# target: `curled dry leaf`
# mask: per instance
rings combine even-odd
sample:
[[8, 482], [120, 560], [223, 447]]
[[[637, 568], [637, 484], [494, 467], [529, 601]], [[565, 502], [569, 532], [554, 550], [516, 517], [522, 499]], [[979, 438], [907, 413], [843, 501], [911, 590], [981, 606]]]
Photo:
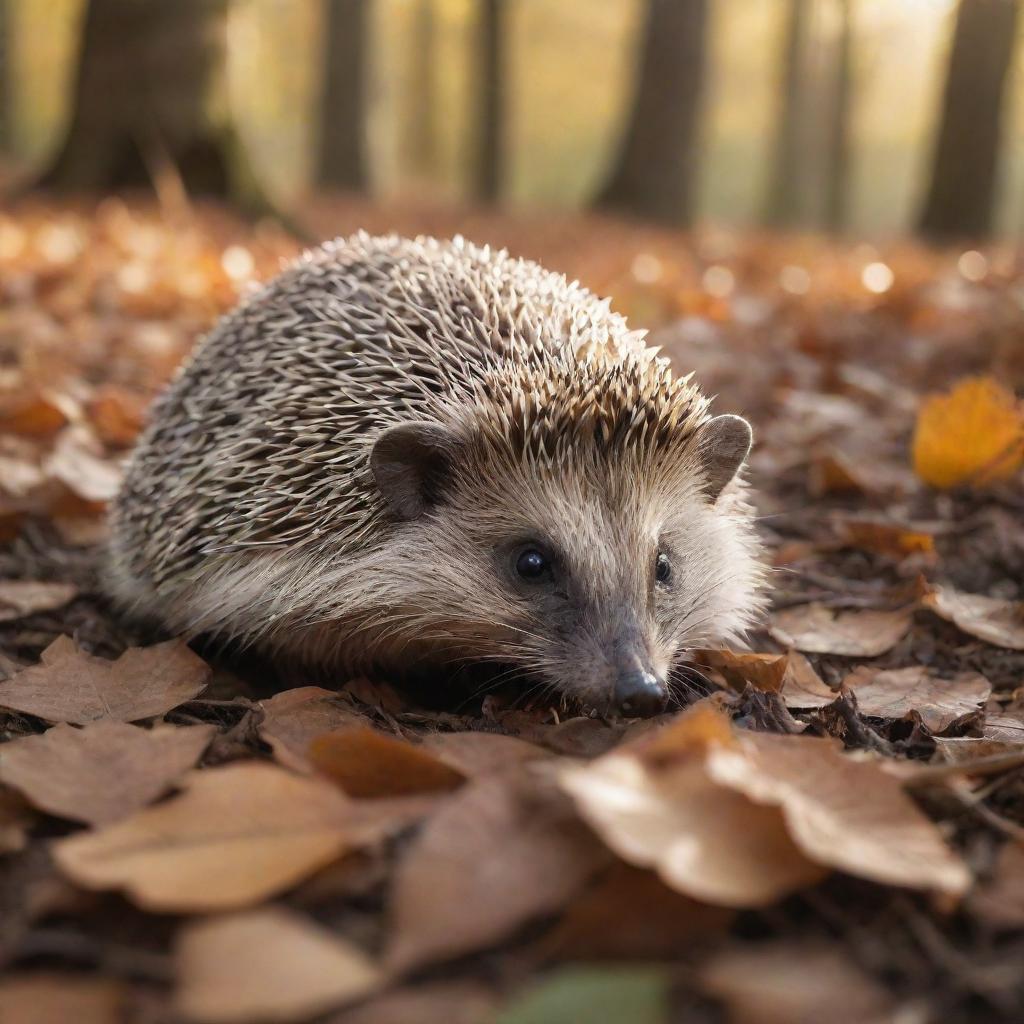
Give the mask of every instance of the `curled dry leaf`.
[[348, 850], [372, 839], [384, 829], [359, 820], [352, 802], [326, 780], [299, 776], [265, 763], [242, 762], [187, 775], [182, 794], [102, 830], [62, 840], [54, 848], [56, 862], [69, 878], [88, 889], [123, 889], [139, 905], [152, 911], [199, 912], [243, 907], [283, 891]]
[[48, 721], [80, 724], [107, 719], [130, 722], [158, 716], [195, 697], [204, 689], [211, 673], [209, 667], [181, 641], [173, 640], [150, 647], [129, 649], [113, 662], [96, 657], [80, 650], [71, 638], [62, 635], [43, 652], [41, 662], [16, 674], [0, 685], [0, 706], [36, 716]]
[[347, 701], [335, 692], [315, 686], [307, 686], [284, 691], [260, 704], [264, 716], [259, 728], [260, 737], [271, 746], [275, 757], [281, 764], [296, 771], [311, 772], [313, 768], [307, 756], [309, 745], [316, 737], [343, 727], [358, 727], [366, 724], [365, 717], [357, 713]]
[[962, 672], [948, 679], [934, 676], [924, 665], [892, 670], [882, 670], [866, 665], [856, 669], [843, 680], [843, 686], [856, 694], [859, 710], [862, 714], [886, 718], [903, 718], [908, 712], [916, 711], [931, 732], [941, 732], [962, 716], [978, 710], [991, 694], [991, 686], [985, 677], [975, 672]]
[[874, 657], [889, 651], [906, 635], [912, 623], [913, 609], [909, 607], [890, 611], [875, 610], [837, 611], [819, 603], [811, 603], [781, 610], [772, 615], [769, 631], [775, 640], [784, 645], [804, 652], [865, 657]]
[[812, 708], [824, 706], [834, 701], [838, 695], [827, 686], [804, 656], [794, 649], [782, 654], [703, 650], [696, 653], [696, 663], [716, 670], [730, 687], [740, 693], [749, 684], [765, 692], [780, 693], [788, 708]]
[[365, 954], [343, 938], [283, 907], [266, 908], [211, 918], [186, 925], [179, 937], [175, 956], [178, 982], [177, 1006], [183, 1017], [198, 1024], [239, 1024], [302, 1021], [362, 997], [379, 985], [382, 976]]
[[350, 796], [365, 798], [409, 795], [457, 789], [465, 780], [465, 776], [427, 751], [368, 727], [343, 728], [317, 737], [309, 744], [308, 758], [315, 769], [340, 785]]
[[904, 792], [899, 782], [874, 763], [845, 756], [831, 741], [803, 736], [761, 734], [734, 730], [722, 715], [703, 703], [655, 735], [589, 764], [565, 769], [561, 778], [585, 818], [621, 857], [634, 864], [655, 868], [668, 885], [697, 899], [738, 907], [763, 905], [820, 877], [823, 868], [834, 868], [887, 884], [961, 894], [970, 881], [965, 867], [947, 847], [934, 827]]
[[922, 598], [923, 605], [967, 633], [996, 646], [1016, 650], [1024, 650], [1024, 602], [1007, 600], [958, 591], [951, 587], [935, 585]]
[[493, 775], [468, 783], [429, 819], [398, 865], [393, 885], [391, 910], [392, 936], [384, 957], [388, 966], [403, 972], [427, 963], [449, 959], [490, 946], [534, 918], [561, 908], [607, 859], [606, 852], [572, 812], [572, 808], [560, 793], [531, 777]]
[[0, 581], [0, 622], [11, 621], [35, 613], [55, 610], [64, 606], [77, 596], [78, 590], [72, 583], [52, 583], [25, 581]]
[[919, 410], [913, 440], [913, 461], [915, 472], [925, 482], [937, 488], [950, 488], [966, 484], [981, 485], [1009, 478], [1018, 471], [1024, 459], [1024, 414], [1013, 393], [989, 376], [964, 379], [947, 395], [932, 395], [923, 402]]
[[828, 1020], [837, 1024], [882, 1024], [891, 1019], [891, 998], [883, 988], [866, 975], [838, 949], [777, 943], [763, 947], [731, 947], [714, 956], [700, 971], [700, 983], [705, 992], [720, 999], [727, 1007], [729, 1021], [739, 1024], [788, 1024]]
[[28, 736], [0, 746], [0, 781], [20, 791], [37, 809], [68, 819], [95, 825], [115, 821], [151, 803], [168, 790], [179, 777], [193, 767], [215, 732], [215, 727], [203, 725], [191, 727], [157, 726], [152, 731], [115, 721], [101, 721], [77, 728], [61, 723], [41, 735]]
[[83, 976], [79, 974], [47, 971], [12, 975], [0, 980], [0, 1023], [5, 1024], [107, 1024], [123, 1024], [128, 1004], [127, 993], [123, 985], [115, 979]]

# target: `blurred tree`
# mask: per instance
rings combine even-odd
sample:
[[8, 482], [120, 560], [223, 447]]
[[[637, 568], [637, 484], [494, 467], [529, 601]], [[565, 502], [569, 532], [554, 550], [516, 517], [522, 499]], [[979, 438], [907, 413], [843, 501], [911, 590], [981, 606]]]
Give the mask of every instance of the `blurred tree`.
[[368, 182], [365, 152], [365, 67], [367, 18], [370, 0], [325, 0], [325, 34], [323, 56], [324, 83], [320, 119], [320, 145], [317, 175], [317, 182], [322, 186], [364, 191]]
[[697, 166], [697, 141], [706, 56], [707, 0], [648, 0], [635, 97], [619, 153], [607, 180], [595, 199], [596, 207], [679, 226], [688, 225], [692, 215], [692, 196]]
[[833, 108], [828, 124], [825, 196], [825, 226], [833, 231], [840, 231], [846, 224], [850, 165], [850, 111], [852, 88], [853, 0], [837, 0], [839, 15], [839, 25], [835, 48], [834, 75], [832, 100]]
[[1019, 0], [959, 0], [932, 166], [930, 185], [920, 216], [919, 229], [924, 236], [937, 240], [983, 237], [991, 230], [996, 194], [1004, 99], [1012, 62], [1019, 10]]
[[435, 70], [436, 18], [433, 0], [418, 0], [414, 13], [412, 57], [410, 61], [408, 101], [406, 105], [408, 116], [406, 137], [408, 163], [415, 177], [422, 182], [430, 182], [437, 170], [440, 127], [437, 121]]
[[487, 202], [496, 202], [501, 196], [503, 173], [503, 143], [505, 127], [504, 88], [506, 45], [503, 11], [505, 0], [479, 0], [479, 83], [478, 130], [477, 197]]
[[801, 150], [803, 60], [809, 10], [807, 0], [788, 0], [779, 68], [780, 74], [772, 154], [763, 217], [764, 223], [777, 227], [795, 224], [800, 219], [804, 180]]
[[51, 188], [104, 190], [153, 185], [160, 194], [192, 193], [229, 197], [259, 206], [257, 192], [228, 113], [225, 71], [227, 0], [89, 0], [86, 8], [70, 124], [55, 158], [36, 184]]

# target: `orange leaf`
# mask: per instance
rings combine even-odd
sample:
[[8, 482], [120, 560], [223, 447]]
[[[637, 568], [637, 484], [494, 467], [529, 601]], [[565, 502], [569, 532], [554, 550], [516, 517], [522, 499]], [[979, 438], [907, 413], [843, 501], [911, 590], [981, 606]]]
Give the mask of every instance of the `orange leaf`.
[[923, 402], [919, 411], [913, 442], [913, 460], [915, 472], [925, 482], [937, 488], [950, 488], [966, 484], [979, 485], [1010, 478], [1024, 462], [1024, 413], [1012, 393], [992, 378], [978, 377], [962, 380], [949, 395], [932, 395]]

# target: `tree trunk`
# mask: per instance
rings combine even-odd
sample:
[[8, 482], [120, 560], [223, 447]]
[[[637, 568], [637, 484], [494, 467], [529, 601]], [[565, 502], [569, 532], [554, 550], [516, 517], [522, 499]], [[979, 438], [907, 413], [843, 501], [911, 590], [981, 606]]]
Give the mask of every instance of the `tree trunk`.
[[961, 0], [957, 15], [932, 166], [930, 186], [920, 215], [919, 230], [923, 235], [934, 240], [983, 237], [991, 231], [996, 194], [1003, 108], [1013, 54], [1019, 8], [1018, 0]]
[[236, 139], [227, 118], [224, 80], [227, 0], [88, 0], [70, 125], [56, 156], [36, 184], [55, 189], [111, 190], [160, 184], [162, 172], [169, 171], [188, 193], [240, 198], [244, 176]]
[[763, 216], [764, 223], [774, 227], [789, 226], [800, 219], [800, 201], [802, 193], [801, 130], [803, 119], [801, 110], [804, 48], [808, 10], [807, 0], [789, 0], [780, 65], [780, 77], [773, 150]]
[[844, 228], [847, 216], [850, 162], [850, 110], [852, 90], [853, 0], [838, 0], [840, 16], [839, 34], [836, 43], [836, 51], [832, 115], [828, 127], [826, 162], [825, 224], [829, 230], [840, 231]]
[[317, 175], [317, 182], [322, 186], [363, 191], [368, 185], [365, 150], [366, 31], [369, 0], [325, 0], [325, 39], [323, 55], [324, 84], [320, 120], [320, 148]]
[[13, 113], [13, 77], [11, 61], [10, 16], [7, 3], [0, 1], [0, 153], [8, 153], [12, 147], [13, 137], [12, 117]]
[[504, 0], [480, 0], [479, 15], [479, 53], [480, 67], [479, 78], [480, 92], [478, 124], [478, 136], [477, 197], [486, 202], [497, 202], [501, 197], [503, 172], [505, 38], [502, 11]]
[[648, 0], [637, 88], [624, 139], [612, 170], [594, 205], [616, 212], [678, 226], [689, 225], [692, 215], [692, 196], [697, 172], [697, 143], [706, 57], [707, 0]]
[[436, 174], [439, 154], [439, 129], [436, 105], [435, 70], [435, 21], [434, 0], [418, 0], [415, 10], [414, 37], [409, 76], [409, 92], [406, 107], [407, 114], [406, 149], [408, 164], [412, 177], [419, 183], [430, 183]]

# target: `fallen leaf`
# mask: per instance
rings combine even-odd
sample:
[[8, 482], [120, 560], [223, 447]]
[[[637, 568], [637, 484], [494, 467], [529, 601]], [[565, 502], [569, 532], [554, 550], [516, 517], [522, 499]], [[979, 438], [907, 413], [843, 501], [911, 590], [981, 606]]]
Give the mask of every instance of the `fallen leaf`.
[[1024, 927], [1024, 847], [1019, 842], [1007, 841], [1000, 849], [990, 878], [970, 896], [970, 909], [988, 924], [1001, 930], [1018, 930]]
[[90, 432], [80, 427], [71, 427], [62, 432], [44, 466], [45, 472], [52, 478], [61, 482], [76, 496], [88, 502], [101, 503], [109, 502], [117, 493], [122, 479], [122, 472], [118, 465], [101, 457], [96, 443]]
[[60, 401], [55, 400], [53, 396], [37, 392], [26, 396], [8, 397], [0, 406], [0, 434], [12, 434], [22, 437], [44, 440], [53, 436], [67, 424], [68, 420], [67, 414]]
[[308, 759], [315, 769], [333, 780], [350, 796], [364, 798], [408, 795], [457, 789], [465, 780], [465, 776], [423, 749], [364, 726], [352, 728], [343, 728], [317, 737], [309, 744]]
[[97, 393], [87, 407], [87, 414], [100, 439], [110, 446], [124, 448], [130, 446], [138, 434], [144, 421], [147, 403], [141, 396], [124, 388], [107, 385]]
[[423, 736], [422, 745], [444, 762], [467, 777], [474, 777], [507, 770], [517, 770], [525, 762], [551, 756], [543, 748], [520, 738], [496, 733], [472, 731], [433, 733]]
[[932, 561], [936, 555], [934, 539], [930, 534], [909, 529], [889, 523], [869, 520], [845, 520], [840, 525], [840, 535], [847, 544], [874, 553], [898, 559], [902, 559], [912, 555], [921, 555]]
[[76, 883], [90, 889], [122, 889], [141, 907], [154, 911], [201, 912], [244, 907], [283, 891], [376, 834], [356, 819], [353, 802], [327, 781], [297, 775], [263, 762], [241, 762], [185, 775], [182, 794], [104, 829], [58, 841], [53, 850], [58, 866]]
[[679, 744], [662, 729], [645, 749], [649, 759], [660, 756], [662, 742], [675, 763], [653, 769], [632, 750], [612, 751], [588, 765], [566, 768], [560, 781], [574, 799], [582, 816], [617, 854], [629, 863], [654, 869], [668, 886], [694, 899], [724, 906], [751, 907], [768, 905], [784, 895], [820, 880], [825, 872], [801, 853], [787, 832], [782, 815], [775, 808], [758, 805], [744, 795], [715, 783], [709, 776], [698, 746], [711, 741], [706, 726], [729, 735], [725, 719], [704, 709], [668, 729], [683, 727], [694, 745], [693, 756], [680, 758]]
[[702, 650], [694, 653], [697, 664], [717, 670], [730, 687], [741, 694], [749, 683], [759, 690], [781, 694], [786, 705], [791, 708], [812, 708], [824, 706], [834, 701], [838, 695], [825, 684], [808, 660], [799, 651], [791, 650], [784, 654]]
[[470, 782], [442, 805], [407, 849], [395, 872], [391, 904], [392, 931], [384, 961], [393, 969], [403, 972], [430, 963], [453, 958], [494, 944], [530, 920], [560, 908], [606, 860], [606, 852], [576, 817], [561, 795], [530, 776], [493, 776]]
[[367, 725], [367, 719], [355, 711], [350, 704], [335, 692], [314, 686], [285, 690], [260, 704], [264, 716], [259, 728], [260, 737], [271, 746], [275, 757], [280, 763], [293, 770], [307, 773], [314, 770], [307, 756], [310, 744], [316, 737], [343, 727], [355, 727]]
[[198, 695], [205, 687], [211, 673], [209, 667], [181, 641], [175, 640], [144, 648], [130, 648], [113, 663], [81, 651], [70, 637], [61, 636], [43, 652], [41, 662], [18, 673], [0, 685], [0, 706], [36, 716], [48, 721], [81, 724], [104, 719], [136, 721], [161, 715]]
[[654, 873], [616, 861], [595, 884], [576, 897], [557, 924], [541, 943], [543, 958], [561, 960], [632, 959], [654, 959], [675, 957], [686, 945], [698, 941], [702, 944], [717, 935], [723, 935], [734, 917], [733, 911], [699, 902], [671, 889]]
[[780, 943], [764, 946], [734, 947], [717, 954], [700, 970], [700, 983], [705, 992], [720, 999], [727, 1007], [727, 1019], [735, 1024], [788, 1024], [828, 1020], [837, 1024], [884, 1024], [891, 1019], [891, 998], [883, 987], [865, 974], [838, 949]]
[[823, 868], [835, 868], [883, 883], [961, 894], [971, 880], [963, 865], [895, 779], [875, 763], [846, 756], [829, 740], [796, 735], [762, 734], [733, 729], [725, 717], [703, 703], [653, 735], [587, 765], [564, 768], [561, 781], [575, 799], [582, 815], [622, 858], [637, 865], [654, 867], [669, 886], [700, 900], [736, 907], [764, 905], [819, 878]]
[[912, 625], [913, 609], [905, 608], [891, 611], [871, 610], [857, 610], [837, 611], [817, 602], [780, 610], [772, 615], [769, 631], [773, 638], [784, 645], [804, 652], [866, 657], [875, 657], [888, 651], [904, 637]]
[[10, 621], [39, 612], [52, 611], [61, 608], [77, 596], [78, 590], [72, 583], [50, 583], [26, 581], [0, 581], [0, 622]]
[[302, 1021], [362, 997], [379, 985], [382, 976], [363, 952], [341, 937], [284, 907], [266, 908], [205, 919], [186, 926], [179, 935], [175, 955], [178, 984], [176, 1000], [178, 1010], [186, 1019], [204, 1024], [239, 1024]]
[[947, 764], [969, 764], [977, 760], [1019, 752], [1024, 744], [1024, 724], [1022, 728], [1018, 743], [984, 738], [967, 737], [935, 738], [936, 750]]
[[991, 686], [985, 677], [975, 672], [961, 672], [948, 680], [934, 675], [924, 666], [913, 666], [901, 669], [882, 670], [866, 665], [857, 668], [843, 680], [843, 686], [856, 694], [859, 711], [863, 714], [878, 717], [898, 719], [915, 710], [929, 730], [936, 733], [942, 732], [958, 718], [978, 710], [991, 694]]
[[332, 1016], [327, 1024], [480, 1024], [492, 1021], [496, 996], [480, 982], [458, 980], [433, 982], [412, 987], [394, 989], [367, 1002]]
[[1019, 711], [1008, 710], [1001, 713], [986, 714], [984, 725], [982, 731], [985, 740], [1009, 743], [1016, 745], [1024, 744], [1024, 718]]
[[158, 726], [150, 730], [116, 721], [104, 720], [78, 728], [61, 723], [41, 735], [27, 736], [0, 746], [0, 781], [20, 791], [35, 807], [53, 815], [90, 824], [102, 824], [119, 819], [153, 802], [196, 762], [217, 729], [204, 725], [190, 727]]
[[958, 591], [951, 587], [934, 585], [923, 597], [922, 603], [942, 618], [954, 624], [963, 631], [996, 646], [1016, 650], [1024, 650], [1024, 602], [1007, 600]]
[[1024, 416], [1014, 394], [997, 381], [987, 376], [963, 379], [949, 394], [931, 395], [923, 401], [918, 413], [912, 446], [915, 473], [925, 482], [937, 488], [950, 488], [966, 484], [985, 484], [1009, 478], [1016, 473], [1024, 459]]
[[85, 976], [68, 972], [41, 971], [10, 975], [0, 980], [0, 1024], [106, 1024], [123, 1024], [127, 1007], [127, 991], [117, 979]]
[[0, 854], [16, 852], [25, 847], [27, 830], [32, 820], [32, 812], [26, 801], [14, 791], [0, 786]]
[[495, 1024], [565, 1024], [570, 1021], [599, 1024], [670, 1024], [670, 976], [665, 969], [655, 966], [620, 966], [596, 968], [571, 967], [558, 970], [520, 995], [496, 1017]]

